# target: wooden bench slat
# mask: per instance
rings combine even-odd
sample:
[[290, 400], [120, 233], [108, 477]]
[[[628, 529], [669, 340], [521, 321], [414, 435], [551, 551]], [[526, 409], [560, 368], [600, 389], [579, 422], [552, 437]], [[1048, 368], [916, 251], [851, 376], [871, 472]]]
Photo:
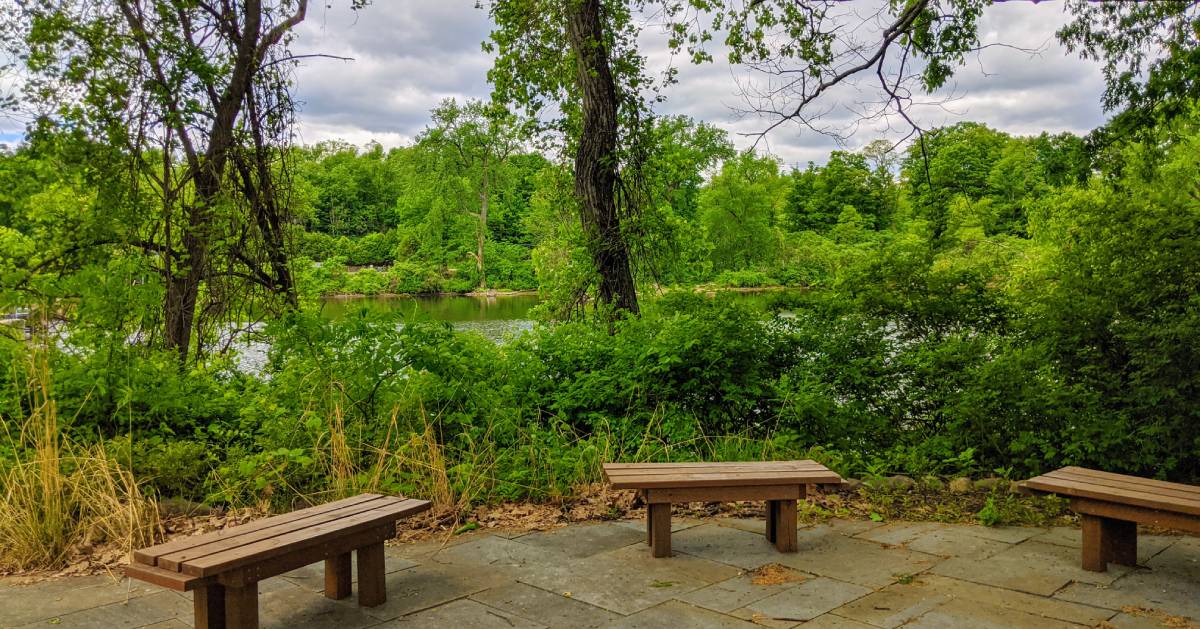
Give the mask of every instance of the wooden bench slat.
[[314, 506], [220, 530], [208, 533], [180, 538], [158, 545], [135, 551], [134, 558], [136, 562], [149, 565], [156, 565], [156, 560], [159, 556], [250, 533], [261, 529], [279, 526], [286, 523], [305, 519], [326, 512], [369, 501], [376, 500], [385, 497], [377, 494], [363, 494], [354, 497]]
[[1065, 469], [1059, 469], [1042, 476], [1045, 478], [1058, 479], [1075, 482], [1081, 482], [1099, 486], [1143, 492], [1167, 499], [1200, 500], [1200, 492], [1186, 492], [1170, 488], [1150, 486], [1128, 482], [1122, 479], [1114, 479], [1070, 472]]
[[696, 468], [705, 469], [734, 469], [747, 468], [773, 470], [817, 469], [827, 469], [823, 465], [810, 460], [800, 461], [729, 462], [706, 463], [702, 462], [662, 463], [607, 463], [603, 466], [605, 470], [619, 472], [646, 470], [672, 470], [685, 471]]
[[776, 473], [811, 473], [828, 472], [827, 468], [815, 465], [803, 467], [770, 467], [738, 466], [708, 467], [694, 467], [680, 468], [668, 467], [654, 468], [650, 467], [617, 469], [604, 469], [606, 476], [610, 478], [622, 478], [632, 476], [694, 474], [745, 473], [757, 474]]
[[181, 574], [181, 573], [135, 562], [124, 566], [124, 572], [126, 576], [148, 582], [155, 585], [180, 592], [185, 592], [195, 589], [199, 586], [208, 582], [209, 578]]
[[1073, 466], [1067, 466], [1054, 471], [1065, 473], [1082, 475], [1093, 478], [1111, 480], [1155, 490], [1159, 489], [1172, 492], [1181, 492], [1200, 499], [1200, 486], [1177, 483], [1108, 472]]
[[[198, 544], [175, 551], [157, 555], [154, 565], [169, 570], [180, 570], [180, 565], [190, 560], [228, 550], [232, 550], [262, 540], [296, 531], [302, 531], [317, 525], [371, 510], [393, 503], [399, 499], [381, 496], [377, 499], [345, 505], [339, 508], [310, 514], [302, 518], [286, 518], [287, 514], [258, 521], [265, 524], [248, 531], [239, 531], [240, 527], [232, 527], [227, 535], [215, 540]], [[280, 517], [283, 521], [274, 521]]]
[[428, 501], [408, 499], [326, 523], [262, 540], [248, 545], [190, 560], [182, 564], [182, 572], [197, 576], [210, 576], [267, 560], [280, 555], [296, 552], [304, 548], [319, 545], [327, 541], [359, 532], [429, 509], [431, 505]]
[[1071, 498], [1071, 509], [1077, 513], [1109, 518], [1155, 526], [1180, 530], [1200, 534], [1200, 519], [1184, 514], [1144, 508], [1130, 505], [1082, 498]]
[[811, 472], [794, 472], [780, 473], [776, 472], [756, 473], [691, 473], [687, 474], [623, 476], [610, 479], [610, 484], [616, 489], [666, 488], [673, 487], [720, 487], [794, 484], [832, 484], [841, 482], [840, 476], [830, 471], [813, 471]]
[[1021, 486], [1038, 491], [1126, 504], [1155, 509], [1184, 513], [1192, 515], [1200, 515], [1200, 500], [1192, 500], [1169, 498], [1144, 492], [1113, 488], [1082, 482], [1050, 478], [1043, 475], [1023, 482]]

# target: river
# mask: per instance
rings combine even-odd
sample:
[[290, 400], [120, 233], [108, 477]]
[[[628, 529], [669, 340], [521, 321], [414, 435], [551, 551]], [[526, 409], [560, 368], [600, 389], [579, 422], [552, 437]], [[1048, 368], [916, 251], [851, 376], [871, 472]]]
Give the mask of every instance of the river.
[[432, 320], [449, 322], [456, 329], [474, 331], [500, 342], [505, 336], [532, 328], [533, 324], [529, 311], [541, 301], [537, 294], [516, 294], [514, 295], [476, 296], [455, 295], [441, 296], [351, 298], [334, 298], [323, 300], [321, 308], [322, 314], [331, 319], [340, 319], [350, 313], [365, 309], [376, 312], [400, 311], [407, 320]]
[[[446, 321], [459, 330], [476, 332], [498, 343], [502, 343], [511, 336], [533, 328], [535, 322], [530, 315], [530, 310], [541, 302], [537, 294], [509, 294], [492, 296], [447, 295], [432, 296], [327, 298], [321, 302], [321, 313], [326, 318], [337, 320], [364, 309], [375, 312], [400, 311], [406, 321]], [[261, 339], [250, 336], [234, 342], [239, 367], [247, 372], [258, 373], [265, 367], [267, 345]], [[765, 308], [769, 298], [769, 292], [734, 292], [734, 298], [740, 302]]]

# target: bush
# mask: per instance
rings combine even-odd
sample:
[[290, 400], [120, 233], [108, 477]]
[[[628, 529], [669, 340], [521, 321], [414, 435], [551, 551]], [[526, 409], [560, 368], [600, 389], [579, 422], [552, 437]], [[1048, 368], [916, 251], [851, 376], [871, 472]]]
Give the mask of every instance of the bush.
[[761, 271], [749, 270], [737, 270], [735, 271], [725, 271], [721, 273], [714, 279], [713, 283], [719, 286], [739, 288], [754, 288], [778, 285], [779, 283], [774, 279]]

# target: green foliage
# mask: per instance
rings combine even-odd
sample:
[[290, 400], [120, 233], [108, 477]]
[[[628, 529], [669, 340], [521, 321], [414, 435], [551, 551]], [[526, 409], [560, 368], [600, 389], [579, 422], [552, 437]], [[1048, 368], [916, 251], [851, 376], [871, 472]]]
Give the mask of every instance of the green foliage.
[[784, 211], [786, 224], [793, 231], [825, 231], [832, 227], [845, 207], [851, 207], [864, 216], [867, 228], [881, 227], [891, 213], [890, 202], [891, 174], [885, 170], [871, 170], [864, 155], [834, 150], [825, 166], [817, 166], [810, 162], [806, 169], [793, 171], [791, 187]]
[[757, 156], [751, 152], [744, 152], [727, 161], [700, 196], [699, 203], [700, 215], [713, 248], [712, 257], [714, 270], [721, 271], [739, 269], [771, 260], [778, 251], [776, 216], [783, 199], [785, 181], [779, 174], [778, 162], [771, 158]]
[[735, 271], [725, 271], [717, 275], [713, 283], [719, 286], [738, 288], [754, 288], [770, 286], [778, 284], [776, 280], [761, 271], [749, 270], [739, 270]]

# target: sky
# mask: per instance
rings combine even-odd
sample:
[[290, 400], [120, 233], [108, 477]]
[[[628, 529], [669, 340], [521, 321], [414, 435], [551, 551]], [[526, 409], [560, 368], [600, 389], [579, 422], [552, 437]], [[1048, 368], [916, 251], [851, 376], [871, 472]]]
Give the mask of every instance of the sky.
[[[491, 91], [486, 76], [493, 60], [480, 46], [492, 28], [486, 9], [477, 8], [477, 0], [376, 0], [363, 11], [353, 12], [342, 2], [319, 2], [299, 27], [293, 47], [297, 54], [324, 54], [353, 58], [348, 61], [325, 58], [305, 58], [296, 72], [296, 94], [299, 104], [297, 140], [305, 144], [338, 139], [361, 145], [374, 141], [390, 148], [411, 142], [429, 124], [429, 111], [445, 98], [486, 99]], [[1060, 2], [1002, 2], [988, 8], [980, 22], [982, 44], [1002, 43], [1040, 52], [1034, 55], [1007, 47], [992, 47], [972, 56], [945, 88], [931, 97], [943, 104], [913, 109], [919, 124], [926, 128], [970, 119], [1016, 135], [1066, 131], [1084, 134], [1107, 120], [1099, 104], [1104, 82], [1098, 65], [1067, 53], [1054, 39], [1054, 31], [1067, 20]], [[685, 59], [670, 57], [661, 29], [648, 19], [639, 46], [654, 74], [671, 65], [679, 69], [678, 82], [665, 89], [666, 101], [655, 107], [659, 114], [683, 114], [725, 128], [739, 149], [753, 145], [791, 165], [825, 161], [831, 149], [858, 148], [880, 137], [898, 140], [908, 128], [889, 129], [884, 123], [864, 124], [842, 142], [791, 123], [783, 125], [763, 139], [753, 137], [772, 121], [738, 112], [747, 106], [739, 88], [751, 77], [744, 68], [728, 65], [719, 47], [712, 50], [716, 62], [695, 66]], [[847, 86], [822, 99], [820, 107], [829, 112], [825, 121], [840, 129], [855, 118], [848, 108], [876, 95]], [[22, 124], [0, 118], [0, 144], [19, 141]], [[870, 12], [881, 0], [857, 0], [846, 5], [848, 12]]]

